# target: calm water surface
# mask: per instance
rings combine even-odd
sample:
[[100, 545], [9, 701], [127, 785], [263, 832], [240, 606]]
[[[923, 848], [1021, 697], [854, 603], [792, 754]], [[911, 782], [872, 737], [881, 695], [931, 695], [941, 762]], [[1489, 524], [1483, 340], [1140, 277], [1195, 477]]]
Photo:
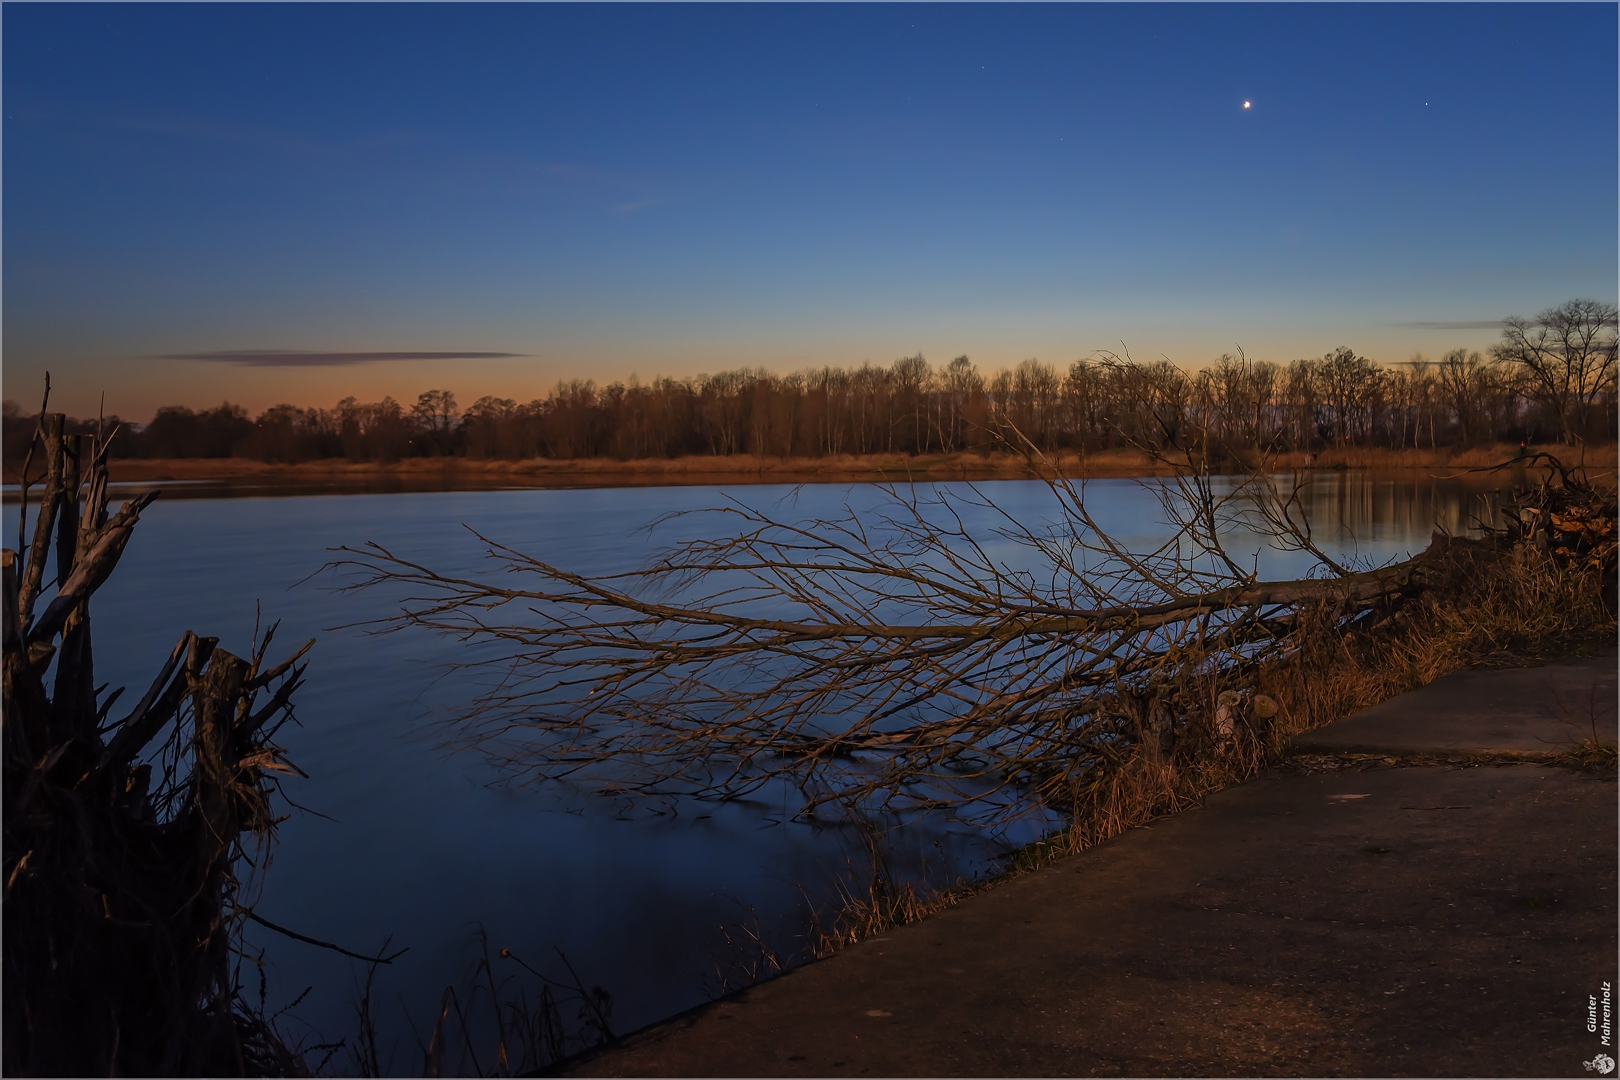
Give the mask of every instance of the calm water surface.
[[[435, 745], [437, 718], [468, 689], [444, 669], [462, 646], [415, 632], [378, 637], [338, 626], [392, 612], [382, 594], [340, 594], [320, 570], [331, 546], [374, 541], [448, 573], [483, 573], [481, 549], [462, 524], [566, 569], [601, 573], [640, 565], [660, 546], [694, 535], [702, 519], [686, 519], [648, 535], [643, 527], [671, 511], [717, 506], [727, 497], [792, 518], [835, 515], [846, 501], [858, 510], [881, 501], [874, 487], [823, 485], [493, 491], [159, 500], [147, 510], [118, 571], [93, 602], [99, 679], [139, 696], [183, 630], [220, 636], [223, 649], [246, 652], [258, 603], [266, 620], [281, 619], [280, 646], [317, 638], [307, 683], [297, 698], [300, 727], [281, 736], [310, 779], [288, 786], [304, 809], [285, 822], [258, 910], [274, 922], [363, 952], [388, 940], [411, 949], [378, 980], [384, 1034], [411, 1047], [406, 1010], [425, 1031], [443, 987], [465, 975], [476, 927], [542, 970], [561, 976], [560, 947], [583, 977], [613, 993], [615, 1029], [625, 1032], [705, 1000], [739, 922], [767, 935], [785, 956], [802, 947], [806, 893], [824, 897], [855, 847], [842, 830], [786, 823], [782, 807], [684, 805], [678, 817], [652, 819], [560, 790], [504, 787], [476, 755], [447, 755]], [[1490, 506], [1478, 485], [1340, 473], [1314, 478], [1308, 504], [1321, 541], [1333, 551], [1382, 563], [1423, 549], [1436, 525], [1461, 533]], [[272, 1005], [315, 987], [296, 1012], [313, 1029], [334, 1038], [351, 1030], [353, 962], [254, 928], [249, 936], [269, 954]], [[940, 824], [911, 826], [896, 842], [905, 857], [942, 875], [984, 872], [1007, 841]], [[1165, 534], [1157, 501], [1137, 480], [1102, 480], [1087, 484], [1087, 503], [1119, 540], [1140, 550]], [[1037, 482], [996, 481], [977, 488], [1021, 520], [1049, 514], [1047, 490]], [[1297, 556], [1266, 550], [1258, 538], [1236, 538], [1232, 549], [1255, 554], [1266, 577], [1294, 576], [1307, 565]], [[5, 508], [6, 536], [16, 535], [15, 507]]]

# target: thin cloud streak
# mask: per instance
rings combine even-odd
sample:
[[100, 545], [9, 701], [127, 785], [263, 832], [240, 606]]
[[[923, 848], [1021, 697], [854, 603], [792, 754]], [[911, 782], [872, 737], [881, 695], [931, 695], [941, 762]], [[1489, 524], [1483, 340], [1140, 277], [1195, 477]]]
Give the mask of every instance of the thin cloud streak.
[[145, 358], [152, 359], [198, 361], [256, 367], [338, 367], [380, 362], [433, 360], [517, 358], [532, 355], [508, 352], [454, 351], [327, 352], [292, 350], [227, 350], [221, 351], [194, 353], [156, 354]]
[[1489, 320], [1425, 321], [1396, 322], [1389, 325], [1415, 329], [1448, 330], [1500, 329], [1504, 324], [1503, 319]]

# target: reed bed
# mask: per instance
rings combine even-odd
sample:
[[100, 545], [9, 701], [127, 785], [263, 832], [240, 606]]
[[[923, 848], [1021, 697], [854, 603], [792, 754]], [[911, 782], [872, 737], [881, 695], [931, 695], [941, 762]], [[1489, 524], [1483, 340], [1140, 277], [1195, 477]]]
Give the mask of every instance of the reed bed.
[[[1007, 451], [984, 453], [976, 451], [914, 455], [889, 454], [788, 457], [748, 454], [687, 456], [674, 458], [483, 459], [467, 457], [412, 458], [390, 463], [324, 459], [293, 464], [269, 463], [245, 458], [113, 459], [111, 468], [114, 480], [128, 482], [175, 480], [255, 480], [291, 483], [354, 480], [450, 478], [471, 484], [505, 483], [619, 485], [763, 482], [842, 482], [902, 480], [908, 477], [939, 479], [1024, 479], [1032, 475], [1028, 455]], [[1271, 467], [1287, 470], [1314, 469], [1421, 470], [1450, 473], [1511, 463], [1546, 450], [1566, 454], [1567, 449], [1500, 444], [1467, 448], [1403, 449], [1356, 447], [1277, 453], [1263, 459]], [[1179, 466], [1144, 450], [1124, 446], [1085, 453], [1063, 452], [1048, 457], [1064, 476], [1097, 478], [1175, 475]], [[1613, 470], [1617, 463], [1617, 445], [1609, 442], [1583, 450], [1588, 468]], [[1262, 459], [1248, 450], [1236, 451], [1223, 467], [1233, 473], [1246, 472]]]

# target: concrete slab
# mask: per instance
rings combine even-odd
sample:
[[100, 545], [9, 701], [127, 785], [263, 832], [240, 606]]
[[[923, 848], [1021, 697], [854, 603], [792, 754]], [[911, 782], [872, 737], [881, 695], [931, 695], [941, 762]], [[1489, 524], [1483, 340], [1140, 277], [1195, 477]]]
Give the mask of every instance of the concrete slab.
[[1501, 766], [1396, 768], [1269, 776], [1212, 796], [1204, 809], [1176, 815], [974, 897], [926, 922], [903, 928], [629, 1038], [620, 1046], [573, 1065], [575, 1075], [677, 1076], [1238, 1075], [1578, 1075], [1602, 1047], [1587, 1029], [1588, 996], [1616, 982], [1617, 799], [1613, 777], [1534, 763]]
[[1472, 755], [1477, 754], [1544, 754], [1565, 752], [1595, 731], [1613, 745], [1617, 736], [1617, 673], [1620, 657], [1612, 648], [1594, 658], [1561, 661], [1537, 667], [1510, 669], [1472, 669], [1447, 675], [1423, 687], [1359, 711], [1338, 722], [1294, 738], [1293, 747], [1297, 752]]

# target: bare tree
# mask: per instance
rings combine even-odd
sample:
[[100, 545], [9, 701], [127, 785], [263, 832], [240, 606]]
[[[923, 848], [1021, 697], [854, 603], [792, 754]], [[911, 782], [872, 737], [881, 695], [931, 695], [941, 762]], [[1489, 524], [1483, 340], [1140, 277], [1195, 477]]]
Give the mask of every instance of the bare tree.
[[945, 367], [941, 379], [945, 418], [943, 425], [941, 442], [944, 449], [954, 452], [961, 444], [970, 406], [976, 397], [981, 397], [984, 392], [984, 380], [968, 356], [962, 355], [955, 358]]
[[446, 435], [451, 431], [454, 421], [459, 414], [454, 394], [447, 390], [428, 390], [419, 395], [417, 403], [412, 409], [412, 415], [421, 422], [427, 432], [431, 434]]
[[[965, 355], [934, 371], [919, 353], [883, 367], [831, 368], [785, 375], [751, 367], [690, 379], [594, 383], [574, 379], [527, 403], [487, 396], [458, 417], [452, 393], [429, 390], [408, 410], [390, 399], [367, 405], [347, 397], [330, 410], [276, 405], [254, 420], [229, 404], [202, 413], [166, 406], [139, 432], [124, 431], [114, 454], [140, 456], [240, 456], [289, 461], [345, 455], [355, 461], [433, 455], [564, 458], [756, 454], [785, 456], [995, 451], [1003, 417], [1048, 452], [1111, 449], [1166, 426], [1212, 425], [1233, 445], [1314, 451], [1330, 446], [1418, 446], [1426, 431], [1429, 447], [1491, 440], [1513, 428], [1531, 440], [1578, 430], [1589, 440], [1613, 436], [1614, 364], [1613, 308], [1574, 300], [1532, 322], [1517, 320], [1495, 355], [1522, 362], [1485, 364], [1466, 355], [1442, 370], [1408, 362], [1398, 372], [1345, 349], [1281, 366], [1226, 354], [1197, 370], [1165, 361], [1136, 365], [1102, 351], [1058, 371], [1034, 359], [983, 378]], [[31, 431], [19, 405], [9, 402], [2, 426], [11, 461]], [[1546, 408], [1525, 409], [1530, 391]]]
[[1612, 395], [1616, 376], [1616, 334], [1617, 310], [1614, 304], [1577, 299], [1544, 311], [1531, 321], [1515, 317], [1504, 320], [1503, 340], [1492, 351], [1498, 359], [1520, 367], [1527, 376], [1534, 394], [1557, 422], [1563, 441], [1571, 445], [1587, 437], [1593, 413], [1603, 395]]
[[932, 377], [932, 369], [921, 352], [913, 356], [900, 358], [893, 362], [892, 370], [895, 387], [896, 412], [891, 422], [891, 430], [904, 422], [909, 413], [909, 422], [901, 442], [902, 446], [921, 453], [927, 453], [929, 432], [924, 420], [924, 397]]
[[1439, 387], [1448, 399], [1458, 426], [1458, 440], [1465, 446], [1471, 445], [1480, 438], [1484, 431], [1490, 372], [1485, 360], [1477, 351], [1458, 348], [1447, 351], [1437, 365]]

